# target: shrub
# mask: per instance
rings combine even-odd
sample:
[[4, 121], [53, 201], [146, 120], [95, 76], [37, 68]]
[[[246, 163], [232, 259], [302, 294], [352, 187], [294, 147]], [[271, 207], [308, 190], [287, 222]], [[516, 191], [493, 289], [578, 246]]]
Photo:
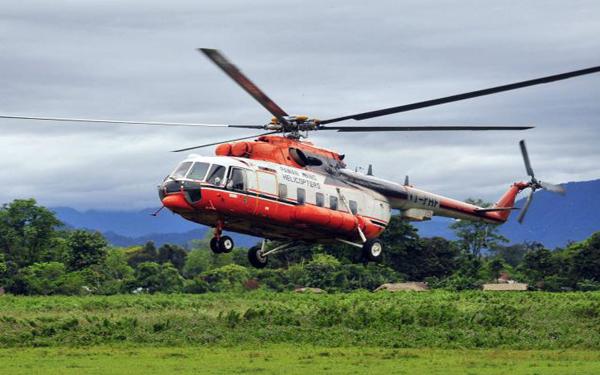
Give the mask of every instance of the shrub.
[[247, 268], [236, 264], [230, 264], [205, 272], [200, 275], [210, 286], [210, 291], [221, 291], [241, 289], [243, 283], [250, 278], [250, 274]]

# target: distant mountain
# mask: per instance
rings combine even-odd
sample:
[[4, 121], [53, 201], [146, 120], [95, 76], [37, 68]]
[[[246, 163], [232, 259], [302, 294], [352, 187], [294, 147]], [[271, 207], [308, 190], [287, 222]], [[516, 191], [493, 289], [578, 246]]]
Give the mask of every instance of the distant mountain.
[[67, 207], [56, 207], [52, 209], [60, 220], [67, 224], [77, 228], [85, 228], [97, 230], [104, 233], [110, 232], [127, 237], [137, 237], [152, 234], [181, 233], [188, 232], [199, 227], [199, 225], [183, 219], [179, 216], [173, 214], [166, 209], [156, 216], [150, 216], [157, 209], [150, 208], [138, 211], [94, 210], [80, 211]]
[[[507, 223], [501, 226], [500, 232], [514, 243], [526, 241], [538, 241], [550, 248], [564, 246], [570, 241], [578, 241], [587, 238], [594, 232], [600, 230], [600, 180], [573, 182], [565, 184], [568, 195], [564, 197], [543, 191], [536, 192], [534, 200], [523, 225], [516, 223], [517, 212], [513, 213]], [[150, 215], [155, 209], [148, 209], [137, 211], [107, 211], [93, 210], [81, 212], [67, 207], [52, 208], [62, 222], [72, 227], [97, 230], [103, 233], [111, 243], [117, 246], [129, 246], [144, 243], [151, 240], [157, 244], [172, 243], [184, 245], [195, 239], [203, 239], [207, 234], [208, 228], [188, 221], [165, 210], [155, 217]], [[455, 239], [454, 234], [448, 227], [452, 220], [444, 218], [434, 217], [432, 221], [415, 223], [421, 237], [439, 236], [450, 239]], [[230, 234], [238, 246], [253, 246], [260, 239], [238, 234]], [[524, 197], [517, 202], [518, 208], [524, 204]]]
[[[508, 222], [500, 226], [500, 233], [509, 239], [513, 243], [520, 243], [526, 241], [535, 241], [543, 243], [548, 248], [563, 247], [570, 241], [579, 241], [588, 237], [593, 233], [600, 230], [600, 180], [579, 182], [572, 182], [564, 184], [568, 195], [562, 196], [544, 191], [539, 191], [535, 193], [534, 199], [523, 224], [519, 224], [516, 220], [519, 211], [513, 212]], [[419, 230], [419, 234], [424, 237], [439, 236], [451, 239], [456, 238], [448, 226], [453, 220], [441, 218], [436, 218], [429, 222], [420, 222], [415, 225]], [[516, 207], [522, 207], [525, 201], [525, 195], [516, 203]]]
[[[120, 235], [113, 232], [105, 232], [103, 233], [106, 238], [112, 245], [125, 247], [143, 244], [149, 241], [153, 241], [157, 247], [167, 243], [172, 244], [177, 244], [183, 246], [189, 245], [191, 241], [204, 239], [208, 236], [209, 228], [203, 226], [196, 229], [182, 233], [157, 233], [149, 234], [137, 237], [129, 237]], [[261, 239], [254, 237], [236, 233], [224, 232], [224, 234], [229, 235], [234, 241], [236, 247], [243, 247], [248, 248], [258, 243]]]
[[[205, 238], [210, 228], [193, 223], [173, 214], [167, 210], [163, 210], [157, 217], [151, 215], [156, 209], [146, 209], [138, 211], [119, 211], [109, 210], [105, 211], [97, 210], [80, 211], [67, 207], [56, 207], [50, 209], [56, 213], [59, 219], [69, 227], [89, 229], [101, 231], [110, 243], [116, 246], [131, 246], [153, 241], [158, 246], [167, 243], [178, 244], [184, 246], [191, 241]], [[257, 243], [260, 239], [235, 233], [226, 233], [233, 238], [236, 246], [249, 247]]]

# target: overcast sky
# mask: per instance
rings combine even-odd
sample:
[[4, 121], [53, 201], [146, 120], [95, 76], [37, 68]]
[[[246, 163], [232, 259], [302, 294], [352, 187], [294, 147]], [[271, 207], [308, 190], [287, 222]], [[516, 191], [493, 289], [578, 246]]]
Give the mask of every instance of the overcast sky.
[[[99, 118], [131, 120], [263, 124], [272, 116], [194, 49], [198, 47], [219, 48], [288, 113], [308, 115], [323, 119], [469, 91], [511, 82], [600, 65], [600, 1], [335, 1], [56, 1], [5, 2], [0, 11], [0, 114]], [[600, 73], [546, 85], [359, 122], [350, 120], [348, 125], [535, 125], [536, 129], [523, 132], [351, 134], [328, 132], [310, 135], [313, 142], [346, 154], [349, 167], [373, 165], [376, 176], [401, 182], [407, 173], [416, 187], [460, 199], [477, 196], [493, 202], [512, 182], [526, 178], [517, 143], [522, 137], [527, 140], [534, 168], [540, 178], [554, 182], [600, 179]], [[252, 134], [249, 130], [165, 128], [0, 120], [0, 203], [31, 196], [45, 205], [129, 210], [159, 205], [155, 187], [185, 155], [167, 152], [173, 149]]]

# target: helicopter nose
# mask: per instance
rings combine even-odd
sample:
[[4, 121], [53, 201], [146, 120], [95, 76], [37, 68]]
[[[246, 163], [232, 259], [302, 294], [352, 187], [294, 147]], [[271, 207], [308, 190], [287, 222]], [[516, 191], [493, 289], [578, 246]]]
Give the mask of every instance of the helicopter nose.
[[177, 193], [176, 194], [166, 195], [162, 200], [162, 204], [170, 210], [175, 212], [184, 211], [192, 211], [193, 207], [187, 202], [183, 194]]
[[189, 211], [194, 209], [193, 205], [197, 203], [201, 200], [201, 186], [199, 183], [191, 181], [182, 181], [170, 179], [159, 186], [158, 193], [161, 201], [163, 205], [172, 211]]

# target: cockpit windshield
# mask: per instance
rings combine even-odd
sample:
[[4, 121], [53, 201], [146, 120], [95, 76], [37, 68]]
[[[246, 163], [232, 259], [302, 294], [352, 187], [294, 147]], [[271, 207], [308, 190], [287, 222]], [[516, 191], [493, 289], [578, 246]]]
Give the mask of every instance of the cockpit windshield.
[[224, 180], [225, 171], [225, 167], [217, 164], [213, 164], [211, 167], [206, 180], [208, 183], [219, 186], [223, 184]]
[[190, 167], [192, 163], [193, 162], [182, 162], [177, 168], [171, 175], [171, 177], [176, 179], [179, 178], [183, 178], [186, 174]]
[[208, 163], [200, 162], [195, 162], [194, 164], [187, 175], [187, 178], [195, 180], [199, 180], [202, 181], [206, 175], [209, 165]]

